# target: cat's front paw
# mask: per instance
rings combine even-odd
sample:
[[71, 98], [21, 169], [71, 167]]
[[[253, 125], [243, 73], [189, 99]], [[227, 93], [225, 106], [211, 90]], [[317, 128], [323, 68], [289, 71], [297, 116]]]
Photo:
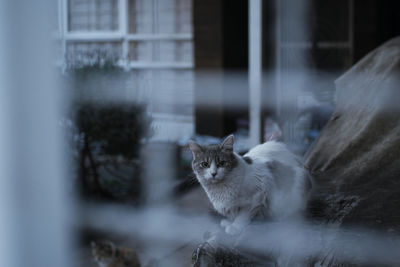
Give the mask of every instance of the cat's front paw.
[[232, 222], [226, 219], [222, 219], [220, 223], [221, 227], [225, 228], [230, 225], [232, 224]]
[[225, 232], [230, 235], [236, 235], [240, 234], [242, 229], [236, 225], [232, 224], [230, 225], [229, 225], [225, 228]]

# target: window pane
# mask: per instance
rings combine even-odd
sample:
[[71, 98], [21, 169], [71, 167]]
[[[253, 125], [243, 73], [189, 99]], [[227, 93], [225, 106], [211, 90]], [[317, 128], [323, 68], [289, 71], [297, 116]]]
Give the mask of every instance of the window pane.
[[128, 13], [129, 20], [129, 32], [134, 33], [153, 33], [153, 5], [153, 0], [129, 0], [129, 15]]
[[136, 41], [130, 43], [130, 60], [136, 61], [157, 62], [185, 62], [189, 63], [193, 61], [193, 53], [192, 49], [193, 47], [191, 41]]
[[68, 19], [69, 24], [68, 27], [69, 31], [114, 31], [118, 29], [118, 0], [68, 0], [69, 5], [68, 12], [69, 10]]
[[129, 0], [129, 29], [130, 33], [185, 33], [192, 33], [191, 16], [191, 0]]
[[191, 31], [190, 26], [191, 24], [190, 15], [191, 17], [190, 0], [169, 0], [163, 1], [158, 0], [157, 13], [158, 11], [158, 19], [156, 27], [159, 33], [190, 33]]

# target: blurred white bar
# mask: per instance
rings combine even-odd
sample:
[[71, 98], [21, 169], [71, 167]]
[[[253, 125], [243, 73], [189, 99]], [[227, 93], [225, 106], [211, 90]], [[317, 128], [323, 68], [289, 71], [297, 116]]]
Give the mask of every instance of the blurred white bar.
[[13, 249], [16, 247], [13, 238], [15, 231], [13, 226], [15, 221], [14, 208], [11, 204], [13, 200], [13, 177], [11, 177], [11, 171], [10, 156], [7, 152], [12, 150], [9, 140], [11, 134], [9, 128], [11, 123], [9, 113], [10, 109], [9, 96], [6, 89], [9, 83], [7, 72], [6, 74], [7, 66], [5, 59], [7, 58], [7, 25], [6, 21], [7, 15], [7, 3], [1, 0], [0, 5], [0, 58], [2, 59], [0, 62], [0, 252], [1, 264], [5, 266], [16, 266], [17, 250]]
[[[400, 241], [398, 235], [366, 228], [361, 229], [344, 227], [339, 229], [329, 225], [322, 225], [318, 223], [303, 223], [296, 221], [284, 221], [250, 224], [236, 239], [235, 247], [236, 251], [249, 252], [255, 256], [283, 255], [282, 259], [286, 260], [285, 256], [290, 255], [291, 263], [297, 262], [293, 259], [300, 259], [298, 265], [284, 265], [288, 266], [301, 266], [304, 259], [314, 258], [319, 261], [313, 266], [327, 266], [320, 263], [326, 261], [326, 256], [321, 259], [322, 255], [333, 255], [337, 262], [343, 261], [356, 263], [356, 266], [399, 266], [400, 258]], [[155, 240], [161, 244], [166, 241], [170, 242], [172, 249], [174, 244], [185, 243], [190, 247], [194, 248], [204, 241], [204, 232], [217, 233], [218, 225], [214, 218], [205, 214], [186, 213], [166, 205], [137, 210], [121, 206], [95, 206], [85, 205], [85, 212], [82, 216], [85, 226], [103, 232], [111, 229], [126, 239], [136, 243], [138, 239]], [[224, 243], [228, 247], [232, 247], [232, 239], [226, 238], [219, 238], [222, 247]], [[151, 256], [159, 259], [158, 255], [167, 255], [159, 252], [152, 252]], [[118, 225], [114, 222], [118, 217]]]
[[[61, 38], [62, 46], [62, 60], [65, 61], [66, 55], [66, 40], [65, 36], [67, 35], [68, 31], [68, 11], [67, 13], [68, 8], [68, 4], [67, 1], [69, 0], [59, 0], [60, 8], [60, 19], [62, 22], [62, 24], [60, 25], [62, 40]], [[62, 63], [65, 64], [65, 62]]]
[[147, 205], [160, 204], [166, 204], [172, 199], [173, 187], [176, 175], [177, 157], [177, 151], [178, 147], [175, 143], [159, 142], [147, 143], [142, 147], [141, 156], [142, 162], [144, 163], [142, 167], [143, 171], [144, 191], [145, 200]]
[[125, 69], [128, 69], [129, 59], [129, 43], [126, 37], [128, 33], [128, 23], [129, 25], [128, 18], [128, 0], [119, 0], [119, 6], [118, 4], [119, 12], [119, 32], [120, 30], [122, 36], [124, 36], [122, 43], [122, 60], [124, 61]]
[[275, 6], [275, 17], [276, 15], [275, 22], [275, 71], [276, 77], [275, 81], [276, 99], [276, 113], [278, 117], [281, 115], [282, 108], [281, 105], [282, 94], [281, 87], [281, 67], [282, 65], [280, 53], [281, 49], [281, 15], [280, 17], [282, 7], [281, 6], [281, 1], [279, 0], [275, 0], [274, 4]]
[[[283, 132], [283, 141], [290, 146], [295, 146], [301, 139], [296, 129], [296, 125], [299, 100], [307, 89], [304, 84], [310, 83], [309, 53], [311, 53], [311, 44], [309, 19], [312, 2], [308, 0], [291, 1], [289, 0], [275, 0], [276, 14], [276, 19], [275, 23], [276, 35], [275, 65], [276, 83], [276, 103], [278, 119], [280, 121]], [[332, 42], [317, 42], [315, 46], [319, 49], [326, 49], [335, 48], [345, 49], [346, 44], [342, 42]]]
[[59, 95], [61, 86], [55, 83], [55, 76], [51, 67], [53, 63], [51, 40], [50, 6], [51, 2], [47, 0], [29, 1], [8, 0], [0, 2], [0, 139], [0, 227], [0, 249], [1, 267], [71, 267], [70, 236], [67, 219], [71, 217], [69, 204], [66, 193], [65, 161], [62, 155], [63, 149], [60, 129], [57, 123], [60, 113], [60, 100], [67, 101]]
[[190, 62], [186, 63], [187, 62], [149, 62], [131, 61], [129, 65], [130, 69], [191, 69], [194, 67], [194, 63]]
[[262, 59], [262, 4], [261, 0], [250, 0], [249, 5], [249, 95], [250, 93], [249, 100], [250, 100], [249, 107], [250, 120], [249, 141], [250, 147], [260, 143], [261, 138], [261, 81]]
[[73, 31], [75, 32], [67, 32], [65, 35], [65, 40], [70, 41], [94, 42], [105, 41], [119, 41], [125, 38], [128, 41], [152, 41], [175, 40], [185, 40], [189, 41], [193, 39], [193, 34], [180, 34], [182, 33], [174, 34], [125, 34], [118, 32], [99, 32], [101, 31], [93, 32], [88, 32], [82, 31], [84, 32]]
[[127, 36], [128, 40], [135, 41], [154, 40], [188, 40], [188, 41], [193, 39], [193, 35], [190, 33], [179, 33], [171, 34], [159, 33], [157, 34], [130, 34]]
[[99, 31], [93, 32], [89, 32], [85, 31], [81, 32], [76, 31], [74, 32], [67, 32], [65, 35], [65, 39], [68, 41], [89, 41], [93, 42], [110, 41], [119, 41], [123, 39], [123, 35], [119, 32], [109, 32], [105, 31], [103, 32]]

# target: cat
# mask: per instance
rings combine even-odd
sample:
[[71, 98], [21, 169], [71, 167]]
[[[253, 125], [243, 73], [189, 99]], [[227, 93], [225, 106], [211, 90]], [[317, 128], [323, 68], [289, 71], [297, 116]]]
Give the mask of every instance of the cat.
[[307, 192], [311, 185], [301, 162], [282, 142], [270, 141], [256, 146], [242, 157], [233, 151], [234, 136], [230, 134], [221, 144], [202, 146], [190, 140], [189, 145], [193, 155], [192, 168], [199, 182], [204, 189], [215, 210], [226, 218], [221, 221], [221, 226], [225, 228], [226, 233], [232, 235], [239, 234], [243, 229], [257, 215], [262, 214], [273, 219], [278, 220], [299, 216], [305, 205]]
[[93, 256], [99, 267], [141, 267], [139, 259], [135, 251], [129, 248], [125, 247], [118, 247], [110, 241], [103, 241], [97, 242], [91, 241], [92, 252]]

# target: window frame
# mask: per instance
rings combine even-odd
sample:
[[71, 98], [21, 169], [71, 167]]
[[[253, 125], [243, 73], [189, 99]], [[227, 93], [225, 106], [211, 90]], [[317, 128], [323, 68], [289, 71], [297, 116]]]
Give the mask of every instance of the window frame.
[[[155, 34], [129, 33], [129, 9], [128, 4], [129, 0], [118, 0], [118, 26], [116, 31], [69, 31], [68, 26], [69, 9], [68, 0], [58, 0], [59, 8], [58, 7], [59, 17], [59, 38], [61, 39], [62, 47], [62, 57], [65, 61], [67, 49], [67, 43], [80, 42], [121, 42], [122, 48], [122, 54], [121, 58], [118, 62], [118, 65], [128, 70], [133, 69], [194, 69], [194, 59], [190, 62], [165, 62], [143, 61], [129, 60], [129, 44], [133, 41], [189, 41], [193, 43], [193, 33], [179, 33], [171, 34], [157, 33]], [[155, 3], [161, 0], [153, 0]]]

